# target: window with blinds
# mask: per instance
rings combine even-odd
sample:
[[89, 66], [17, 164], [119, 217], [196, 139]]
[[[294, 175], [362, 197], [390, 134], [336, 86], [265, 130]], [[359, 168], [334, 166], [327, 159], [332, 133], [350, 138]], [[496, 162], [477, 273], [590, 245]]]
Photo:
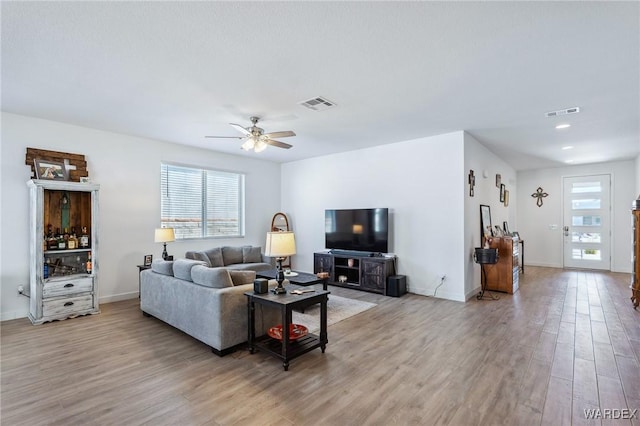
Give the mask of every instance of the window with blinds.
[[244, 236], [244, 175], [239, 173], [194, 168], [161, 163], [161, 226], [174, 228], [176, 239], [186, 239], [220, 237], [233, 237]]

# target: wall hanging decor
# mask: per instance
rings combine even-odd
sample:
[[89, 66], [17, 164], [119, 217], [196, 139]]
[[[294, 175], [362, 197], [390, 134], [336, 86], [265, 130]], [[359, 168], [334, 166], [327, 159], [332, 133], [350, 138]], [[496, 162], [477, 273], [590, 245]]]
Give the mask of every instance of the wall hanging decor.
[[468, 177], [469, 191], [469, 196], [471, 197], [475, 196], [474, 195], [475, 177], [474, 170], [470, 170]]
[[548, 193], [544, 192], [544, 190], [540, 187], [538, 187], [535, 193], [531, 194], [531, 196], [537, 199], [535, 204], [540, 208], [543, 204], [543, 198], [548, 196]]
[[506, 189], [504, 184], [501, 184], [500, 187], [500, 197], [499, 199], [501, 203], [504, 203], [505, 199], [505, 189]]
[[506, 190], [504, 192], [504, 198], [503, 202], [505, 207], [508, 207], [509, 203], [509, 192], [510, 191]]
[[[31, 167], [32, 174], [32, 178], [39, 179], [45, 179], [62, 180], [76, 182], [80, 182], [82, 177], [88, 177], [87, 163], [84, 155], [64, 152], [53, 151], [35, 148], [26, 147], [25, 164]], [[54, 165], [59, 172], [63, 174], [61, 178], [58, 173], [53, 177], [46, 177], [47, 167], [44, 165]]]
[[501, 184], [501, 174], [496, 174], [496, 187], [498, 187], [499, 188]]

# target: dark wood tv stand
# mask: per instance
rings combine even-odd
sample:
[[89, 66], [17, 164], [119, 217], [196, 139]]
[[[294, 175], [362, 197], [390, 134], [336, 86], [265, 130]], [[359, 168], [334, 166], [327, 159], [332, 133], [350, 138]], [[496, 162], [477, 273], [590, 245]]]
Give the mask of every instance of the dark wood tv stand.
[[[357, 289], [386, 295], [387, 279], [390, 275], [395, 275], [395, 257], [375, 256], [370, 256], [367, 254], [318, 252], [314, 254], [314, 273], [325, 272], [329, 272], [328, 284], [349, 288]], [[345, 278], [343, 281], [341, 277]]]

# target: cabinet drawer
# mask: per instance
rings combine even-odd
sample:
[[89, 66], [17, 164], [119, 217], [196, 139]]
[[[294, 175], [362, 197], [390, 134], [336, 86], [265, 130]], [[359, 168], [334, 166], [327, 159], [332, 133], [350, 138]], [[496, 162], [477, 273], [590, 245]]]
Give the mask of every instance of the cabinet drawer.
[[68, 315], [78, 312], [90, 310], [93, 308], [93, 297], [90, 293], [86, 295], [77, 297], [53, 299], [43, 301], [43, 317], [61, 316]]
[[76, 278], [64, 280], [49, 281], [44, 284], [43, 291], [43, 298], [48, 298], [57, 296], [61, 296], [93, 291], [93, 277], [83, 277], [81, 278]]

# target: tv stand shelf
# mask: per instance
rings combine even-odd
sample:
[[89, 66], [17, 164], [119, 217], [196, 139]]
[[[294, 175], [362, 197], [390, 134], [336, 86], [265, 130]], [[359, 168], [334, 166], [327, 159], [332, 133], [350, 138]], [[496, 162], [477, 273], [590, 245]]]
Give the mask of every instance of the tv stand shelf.
[[[314, 253], [314, 273], [325, 272], [329, 272], [328, 284], [349, 288], [357, 289], [386, 295], [386, 285], [388, 276], [395, 275], [395, 259], [381, 256], [370, 256], [366, 254], [359, 256], [355, 254], [333, 253], [321, 252], [323, 253]], [[340, 281], [341, 276], [346, 277], [346, 281]]]

